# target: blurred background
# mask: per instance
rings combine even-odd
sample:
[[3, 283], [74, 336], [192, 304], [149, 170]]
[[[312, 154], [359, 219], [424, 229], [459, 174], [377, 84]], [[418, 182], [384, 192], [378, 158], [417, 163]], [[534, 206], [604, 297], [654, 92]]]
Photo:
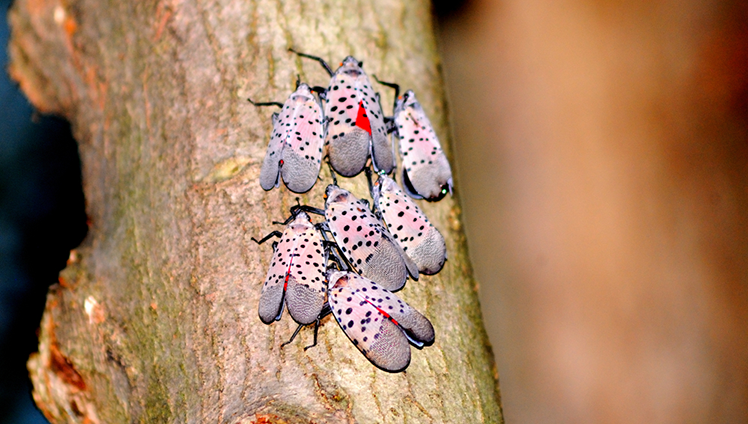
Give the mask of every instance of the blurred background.
[[[462, 204], [474, 270], [480, 285], [483, 314], [497, 361], [505, 416], [508, 423], [713, 423], [748, 423], [748, 72], [748, 5], [738, 1], [558, 1], [434, 1], [454, 135], [453, 152], [458, 198]], [[0, 423], [45, 423], [32, 404], [24, 361], [36, 347], [36, 333], [47, 290], [86, 231], [77, 147], [66, 122], [37, 115], [2, 71], [0, 81]], [[0, 46], [8, 41], [7, 21], [0, 22]], [[1, 49], [0, 62], [4, 70], [8, 55]], [[10, 0], [0, 0], [3, 14]]]
[[439, 33], [454, 128], [458, 186], [475, 273], [480, 283], [483, 312], [497, 361], [506, 419], [508, 423], [748, 423], [748, 74], [748, 4], [744, 1], [598, 1], [472, 0], [442, 17]]

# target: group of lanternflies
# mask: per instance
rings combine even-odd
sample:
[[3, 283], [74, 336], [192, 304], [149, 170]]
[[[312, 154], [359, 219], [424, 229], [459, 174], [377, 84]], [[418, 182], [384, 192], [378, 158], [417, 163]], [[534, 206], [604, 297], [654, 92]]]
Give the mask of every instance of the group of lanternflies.
[[[384, 117], [378, 95], [359, 61], [349, 55], [334, 72], [322, 58], [290, 50], [300, 56], [318, 61], [332, 77], [327, 88], [300, 83], [285, 102], [251, 102], [257, 106], [279, 105], [281, 111], [272, 115], [273, 129], [260, 174], [260, 185], [265, 191], [279, 186], [281, 178], [288, 189], [296, 193], [304, 193], [311, 189], [318, 178], [323, 156], [328, 160], [333, 183], [326, 188], [324, 209], [298, 204], [290, 208], [291, 216], [284, 222], [273, 222], [286, 226], [283, 232], [274, 231], [257, 242], [261, 244], [275, 236], [281, 239], [273, 243], [273, 254], [259, 302], [259, 317], [266, 325], [280, 319], [285, 306], [299, 326], [287, 344], [293, 340], [303, 326], [314, 324], [314, 343], [306, 348], [315, 346], [320, 319], [331, 313], [352, 343], [376, 366], [390, 372], [403, 371], [410, 363], [410, 343], [418, 348], [434, 344], [435, 332], [429, 320], [394, 293], [404, 287], [407, 277], [417, 280], [419, 274], [433, 275], [441, 270], [447, 258], [446, 246], [443, 237], [411, 198], [437, 201], [452, 191], [452, 177], [449, 164], [431, 124], [411, 89], [400, 96], [398, 84], [378, 82], [396, 91], [393, 117]], [[351, 178], [363, 171], [368, 177], [373, 205], [337, 185], [335, 174]], [[395, 168], [395, 155], [388, 134], [399, 141], [402, 189], [389, 175]], [[309, 214], [324, 216], [323, 222], [313, 223]], [[372, 182], [372, 173], [377, 174], [377, 180]]]

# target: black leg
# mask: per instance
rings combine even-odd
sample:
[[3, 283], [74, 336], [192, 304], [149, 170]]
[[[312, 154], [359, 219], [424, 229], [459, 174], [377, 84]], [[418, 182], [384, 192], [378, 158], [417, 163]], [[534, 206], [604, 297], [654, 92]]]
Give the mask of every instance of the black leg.
[[304, 328], [304, 325], [299, 324], [299, 326], [298, 326], [289, 340], [281, 345], [281, 348], [289, 344], [293, 341], [300, 331], [303, 326]]
[[284, 221], [283, 222], [277, 221], [272, 221], [272, 224], [277, 225], [287, 225], [295, 218], [295, 214], [292, 214], [291, 216]]
[[399, 97], [400, 87], [398, 84], [380, 81], [376, 75], [372, 75], [377, 82], [381, 84], [389, 87], [394, 89], [395, 90], [394, 103], [396, 105], [398, 97]]
[[318, 215], [322, 216], [326, 215], [324, 209], [317, 208], [306, 205], [296, 205], [291, 208], [291, 213], [296, 214], [300, 211], [301, 211]]
[[329, 160], [327, 162], [331, 176], [333, 180], [333, 184], [338, 185], [337, 181], [336, 174]]
[[326, 221], [325, 221], [315, 224], [315, 225], [318, 230], [320, 230], [325, 242], [329, 241], [328, 240], [325, 232], [329, 232], [330, 231]]
[[322, 95], [326, 94], [327, 90], [326, 88], [319, 86], [312, 86], [314, 87], [310, 87], [310, 90], [319, 94]]
[[369, 189], [371, 194], [373, 195], [373, 187], [372, 174], [372, 170], [368, 167], [367, 166], [364, 170], [367, 180]]
[[325, 238], [325, 242], [329, 243], [329, 246], [335, 249], [330, 251], [329, 259], [334, 262], [338, 265], [338, 269], [342, 271], [352, 271], [355, 269], [348, 260], [342, 252], [339, 247], [337, 243], [327, 240], [327, 237], [323, 237]]
[[276, 230], [267, 235], [260, 240], [256, 240], [254, 237], [250, 238], [258, 244], [262, 244], [263, 243], [272, 237], [280, 237], [282, 236], [282, 232]]
[[[305, 347], [304, 350], [306, 350], [317, 345], [317, 338], [319, 325], [321, 320], [332, 312], [330, 308], [328, 303], [325, 303], [322, 308], [314, 324], [314, 335], [313, 344]], [[281, 345], [281, 348], [293, 342], [293, 341], [305, 325], [299, 324], [298, 326], [289, 340]]]
[[251, 103], [256, 106], [277, 106], [282, 108], [284, 106], [283, 103], [277, 102], [255, 102], [249, 98], [247, 100]]
[[320, 318], [317, 318], [314, 325], [314, 331], [313, 344], [304, 347], [304, 351], [317, 345], [317, 342], [318, 330], [320, 322]]
[[306, 350], [317, 345], [317, 337], [319, 325], [321, 320], [332, 312], [330, 308], [328, 303], [325, 303], [322, 309], [315, 322], [313, 344], [305, 347], [304, 350]]
[[317, 61], [323, 66], [331, 77], [334, 73], [324, 59], [323, 59], [319, 57], [299, 52], [289, 47], [289, 51], [294, 53], [300, 56]]

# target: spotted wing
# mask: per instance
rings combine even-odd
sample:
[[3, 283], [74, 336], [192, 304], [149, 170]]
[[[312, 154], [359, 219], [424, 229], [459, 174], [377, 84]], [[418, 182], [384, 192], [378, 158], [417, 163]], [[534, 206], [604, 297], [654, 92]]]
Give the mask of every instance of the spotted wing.
[[447, 188], [451, 192], [452, 178], [450, 165], [442, 149], [437, 136], [430, 122], [419, 104], [415, 103], [398, 112], [395, 119], [398, 135], [400, 139], [399, 146], [402, 164], [403, 186], [411, 197], [433, 200], [441, 199], [446, 193]]
[[263, 189], [267, 191], [278, 186], [280, 178], [280, 161], [284, 143], [283, 138], [283, 133], [282, 128], [284, 124], [280, 117], [286, 110], [286, 104], [280, 114], [275, 112], [272, 116], [273, 129], [261, 170], [260, 175], [260, 184]]
[[400, 245], [405, 253], [413, 259], [421, 273], [429, 275], [435, 274], [441, 270], [447, 258], [447, 253], [444, 239], [438, 230], [430, 223], [428, 219], [418, 206], [402, 191], [395, 181], [386, 176], [381, 176], [374, 188], [375, 192], [373, 197], [392, 236]]
[[285, 146], [282, 153], [283, 163], [281, 170], [282, 177], [289, 190], [298, 193], [303, 193], [311, 189], [318, 177], [321, 163], [324, 132], [323, 125], [323, 116], [321, 107], [313, 97], [305, 97], [299, 100], [290, 99], [294, 104], [291, 112], [283, 117], [292, 125], [284, 125], [284, 140]]
[[418, 275], [417, 265], [407, 256], [375, 215], [367, 208], [365, 204], [351, 195], [352, 201], [343, 203], [332, 203], [326, 209], [326, 219], [336, 241], [346, 257], [359, 273], [376, 282], [387, 289], [395, 291], [403, 287], [409, 274], [416, 280]]
[[362, 106], [364, 108], [369, 121], [371, 137], [371, 152], [372, 162], [376, 172], [383, 171], [389, 174], [394, 167], [394, 158], [392, 146], [388, 137], [380, 102], [378, 97], [372, 88], [368, 77], [364, 74], [361, 75], [359, 85], [359, 90], [363, 99]]
[[306, 325], [315, 321], [319, 315], [326, 299], [326, 286], [324, 273], [326, 266], [326, 257], [320, 233], [309, 221], [307, 225], [297, 227], [293, 244], [293, 254], [289, 268], [285, 300], [289, 313], [296, 322]]
[[394, 294], [371, 281], [352, 273], [344, 272], [336, 272], [330, 278], [330, 307], [338, 323], [355, 346], [375, 365], [387, 371], [394, 372], [402, 371], [409, 365], [410, 359], [409, 341], [419, 347], [432, 344], [434, 340], [434, 330], [430, 322], [425, 317]]
[[285, 278], [291, 264], [291, 253], [293, 252], [294, 238], [294, 234], [290, 225], [284, 231], [280, 240], [275, 248], [261, 293], [259, 305], [259, 316], [263, 323], [268, 324], [281, 318], [285, 285]]
[[368, 101], [363, 90], [371, 90], [371, 85], [365, 74], [351, 75], [344, 73], [334, 75], [327, 92], [327, 102], [325, 108], [325, 114], [329, 120], [326, 139], [331, 164], [335, 171], [346, 177], [354, 176], [363, 170], [370, 152], [371, 128], [369, 117], [363, 105]]

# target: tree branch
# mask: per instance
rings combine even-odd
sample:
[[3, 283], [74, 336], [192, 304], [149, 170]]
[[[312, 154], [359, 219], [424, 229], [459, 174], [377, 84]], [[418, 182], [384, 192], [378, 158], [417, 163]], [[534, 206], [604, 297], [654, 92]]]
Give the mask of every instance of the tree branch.
[[[292, 47], [337, 61], [349, 53], [364, 61], [367, 72], [416, 90], [448, 152], [451, 145], [428, 1], [338, 3], [308, 0], [244, 2], [174, 2], [17, 0], [10, 14], [12, 29], [10, 72], [38, 109], [67, 116], [80, 143], [90, 233], [49, 295], [40, 337], [40, 352], [28, 361], [36, 402], [52, 422], [494, 422], [502, 422], [496, 371], [479, 312], [476, 285], [469, 265], [457, 198], [421, 206], [447, 241], [449, 260], [440, 274], [407, 284], [401, 296], [431, 319], [438, 334], [434, 346], [415, 352], [408, 371], [391, 375], [370, 365], [329, 318], [320, 326], [320, 345], [305, 352], [302, 341], [280, 348], [296, 326], [288, 317], [267, 327], [257, 318], [257, 304], [271, 250], [250, 240], [271, 230], [270, 222], [285, 215], [297, 197], [283, 188], [266, 193], [259, 187], [258, 176], [271, 126], [269, 112], [246, 103], [246, 98], [282, 101], [294, 87], [297, 74], [314, 85], [327, 85], [325, 70], [286, 51]], [[327, 172], [301, 202], [321, 207]], [[367, 193], [364, 177], [340, 183], [360, 197]], [[390, 90], [382, 90], [384, 105], [392, 104]], [[300, 339], [311, 339], [311, 330], [303, 330]]]

